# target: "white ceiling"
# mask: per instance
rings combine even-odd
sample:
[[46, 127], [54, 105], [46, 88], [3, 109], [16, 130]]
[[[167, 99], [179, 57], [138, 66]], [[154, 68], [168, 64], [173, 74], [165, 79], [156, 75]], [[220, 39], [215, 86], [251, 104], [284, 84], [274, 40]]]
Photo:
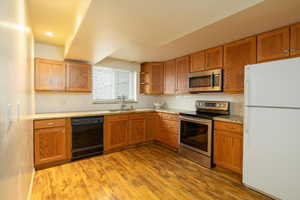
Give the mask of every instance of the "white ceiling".
[[[112, 57], [125, 60], [141, 62], [150, 61], [162, 61], [185, 55], [193, 52], [228, 42], [295, 22], [300, 21], [300, 0], [228, 0], [224, 1], [216, 0], [127, 0], [54, 0], [50, 1], [42, 0], [28, 0], [35, 3], [31, 10], [35, 38], [41, 38], [40, 34], [48, 26], [63, 32], [63, 28], [57, 27], [65, 27], [65, 39], [61, 39], [59, 45], [67, 41], [65, 57], [69, 59], [83, 60], [96, 63], [107, 57]], [[74, 12], [69, 12], [75, 4], [79, 5], [88, 1], [89, 6], [85, 6], [87, 10], [78, 20], [78, 16], [74, 16]], [[57, 4], [49, 6], [43, 11], [36, 11], [40, 2], [53, 2]], [[58, 2], [72, 2], [67, 9], [65, 4], [58, 4]], [[69, 10], [65, 19], [62, 15], [64, 9]], [[63, 22], [55, 24], [61, 17]], [[48, 43], [55, 43], [55, 41], [44, 40]], [[44, 14], [49, 17], [40, 17]], [[70, 21], [75, 21], [75, 29], [74, 24]], [[48, 19], [53, 16], [53, 20]], [[68, 18], [69, 23], [65, 22]]]
[[[66, 41], [70, 35], [75, 24], [76, 10], [77, 12], [78, 5], [81, 0], [28, 0], [28, 2], [31, 20], [30, 20], [32, 27], [34, 35], [35, 40], [39, 42], [48, 43], [57, 45], [64, 46]], [[44, 32], [51, 32], [55, 35], [52, 37], [46, 36]]]

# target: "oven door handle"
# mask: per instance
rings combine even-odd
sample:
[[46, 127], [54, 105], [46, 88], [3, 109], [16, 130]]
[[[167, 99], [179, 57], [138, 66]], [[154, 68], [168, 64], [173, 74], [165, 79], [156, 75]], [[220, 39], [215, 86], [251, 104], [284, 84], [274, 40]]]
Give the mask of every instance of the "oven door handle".
[[197, 123], [200, 124], [198, 123], [211, 124], [212, 122], [212, 120], [201, 119], [189, 117], [186, 117], [180, 116], [180, 120], [183, 121], [185, 121]]

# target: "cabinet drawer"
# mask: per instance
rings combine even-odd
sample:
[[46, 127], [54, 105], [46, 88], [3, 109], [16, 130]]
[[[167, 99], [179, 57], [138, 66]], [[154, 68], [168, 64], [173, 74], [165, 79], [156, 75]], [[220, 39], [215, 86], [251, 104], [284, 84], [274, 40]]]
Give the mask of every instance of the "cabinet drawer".
[[161, 123], [161, 127], [166, 129], [170, 129], [179, 130], [179, 122], [175, 121], [166, 120], [162, 120]]
[[146, 113], [145, 116], [147, 119], [156, 118], [160, 117], [159, 116], [159, 113], [155, 112], [149, 112], [151, 113]]
[[215, 130], [219, 130], [232, 132], [243, 133], [243, 125], [235, 123], [225, 122], [219, 121], [215, 121], [214, 128]]
[[117, 115], [113, 115], [105, 116], [105, 120], [108, 121], [115, 121], [124, 120], [128, 120], [129, 118], [130, 117], [126, 114], [115, 114]]
[[64, 127], [65, 125], [65, 120], [64, 118], [62, 119], [52, 119], [42, 120], [38, 120], [34, 121], [34, 129], [50, 128], [55, 127]]
[[160, 117], [164, 120], [178, 121], [179, 120], [179, 116], [175, 114], [172, 114], [160, 113]]
[[130, 114], [129, 117], [129, 119], [144, 119], [145, 118], [145, 114], [143, 113], [133, 113], [135, 114]]

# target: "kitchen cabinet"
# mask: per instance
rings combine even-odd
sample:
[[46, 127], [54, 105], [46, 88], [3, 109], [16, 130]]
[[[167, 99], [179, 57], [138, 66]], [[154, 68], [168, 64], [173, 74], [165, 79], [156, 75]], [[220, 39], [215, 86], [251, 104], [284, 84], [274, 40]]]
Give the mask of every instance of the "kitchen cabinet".
[[50, 60], [46, 59], [36, 58], [35, 61], [35, 90], [39, 92], [91, 92], [91, 65], [79, 63]]
[[183, 56], [185, 57], [177, 58], [176, 61], [176, 94], [184, 94], [188, 93], [188, 77], [190, 69], [190, 60], [189, 56]]
[[224, 93], [243, 93], [244, 87], [244, 73], [245, 65], [250, 64], [256, 64], [256, 37], [254, 36], [227, 44], [224, 47]]
[[49, 60], [45, 59], [37, 58], [35, 60], [35, 90], [38, 91], [65, 91], [66, 87], [65, 83], [66, 73], [65, 63], [62, 61]]
[[169, 95], [175, 94], [176, 92], [176, 61], [174, 60], [169, 60], [171, 61], [166, 61], [164, 65], [164, 94]]
[[67, 77], [66, 80], [67, 85], [66, 90], [70, 92], [91, 92], [91, 65], [87, 64], [75, 63], [73, 63], [70, 62], [66, 64]]
[[120, 114], [120, 115], [105, 116], [104, 125], [104, 150], [107, 151], [116, 148], [124, 147], [128, 145], [129, 127], [129, 116]]
[[195, 53], [190, 56], [190, 72], [196, 72], [205, 71], [205, 51], [201, 51], [196, 53]]
[[146, 141], [149, 141], [154, 140], [155, 136], [156, 133], [159, 132], [159, 117], [158, 113], [154, 112], [150, 112], [152, 113], [147, 113], [146, 116]]
[[257, 36], [257, 61], [260, 62], [279, 59], [289, 57], [290, 53], [290, 27], [285, 27], [283, 28], [278, 29], [265, 33], [261, 34]]
[[34, 146], [35, 168], [42, 168], [45, 166], [55, 165], [56, 163], [65, 162], [70, 159], [70, 139], [69, 135], [71, 135], [66, 127], [65, 119], [53, 119], [51, 120], [40, 120], [34, 121]]
[[160, 131], [156, 132], [155, 139], [161, 143], [173, 148], [178, 149], [179, 147], [179, 120], [178, 115], [168, 114], [164, 113], [160, 113], [159, 130]]
[[205, 70], [221, 69], [223, 66], [223, 46], [219, 46], [219, 47], [212, 48], [205, 50]]
[[154, 95], [158, 95], [163, 94], [164, 76], [164, 63], [156, 62], [152, 62], [154, 63], [143, 63], [141, 67], [141, 73], [140, 90], [142, 94]]
[[132, 114], [131, 116], [130, 114], [129, 127], [129, 136], [128, 143], [131, 144], [136, 144], [141, 143], [146, 141], [146, 122], [145, 115], [143, 114]]
[[223, 46], [219, 46], [195, 53], [190, 56], [191, 58], [191, 63], [190, 72], [199, 72], [208, 70], [219, 69], [223, 67]]
[[290, 46], [291, 44], [290, 55], [293, 56], [299, 56], [300, 54], [300, 23], [292, 25], [291, 26], [291, 39]]
[[225, 168], [233, 171], [237, 173], [242, 174], [243, 162], [243, 125], [235, 123], [225, 122], [219, 121], [215, 121], [214, 126], [214, 162], [217, 166]]

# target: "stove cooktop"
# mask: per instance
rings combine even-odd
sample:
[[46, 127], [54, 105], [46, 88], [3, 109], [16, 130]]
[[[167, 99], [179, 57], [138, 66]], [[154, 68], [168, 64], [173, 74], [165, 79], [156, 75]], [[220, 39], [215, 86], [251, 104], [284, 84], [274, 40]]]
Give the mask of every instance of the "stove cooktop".
[[193, 117], [202, 118], [209, 119], [213, 119], [213, 117], [219, 116], [223, 116], [228, 114], [211, 113], [207, 112], [199, 112], [193, 111], [191, 112], [184, 112], [180, 113], [180, 115]]

